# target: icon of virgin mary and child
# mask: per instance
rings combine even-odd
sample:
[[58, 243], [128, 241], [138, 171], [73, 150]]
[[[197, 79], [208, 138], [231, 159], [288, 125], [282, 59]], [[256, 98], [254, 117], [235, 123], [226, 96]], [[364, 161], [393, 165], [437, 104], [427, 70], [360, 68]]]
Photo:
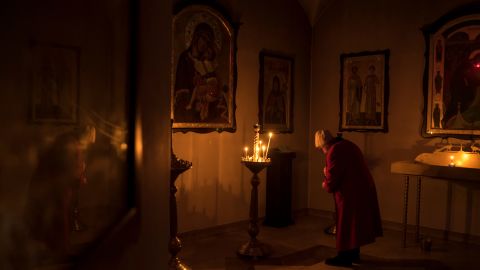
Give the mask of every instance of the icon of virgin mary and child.
[[200, 22], [194, 28], [189, 46], [179, 56], [175, 75], [174, 98], [174, 122], [211, 122], [220, 123], [228, 121], [228, 105], [227, 107], [228, 86], [222, 86], [222, 83], [217, 73], [218, 66], [217, 57], [220, 47], [219, 43], [215, 36], [215, 32], [211, 24], [204, 22]]

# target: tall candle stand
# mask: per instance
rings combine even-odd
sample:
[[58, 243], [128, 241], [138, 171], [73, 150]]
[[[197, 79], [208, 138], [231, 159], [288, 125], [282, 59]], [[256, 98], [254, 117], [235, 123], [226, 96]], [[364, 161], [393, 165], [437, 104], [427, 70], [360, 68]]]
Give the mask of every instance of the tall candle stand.
[[[270, 255], [271, 249], [269, 245], [261, 242], [256, 238], [259, 232], [258, 219], [258, 186], [260, 182], [258, 175], [262, 170], [270, 165], [270, 159], [267, 158], [268, 148], [262, 147], [262, 143], [260, 140], [259, 130], [260, 132], [260, 127], [257, 123], [254, 127], [255, 134], [253, 144], [253, 151], [252, 156], [248, 156], [248, 147], [245, 147], [245, 156], [241, 158], [241, 163], [247, 167], [253, 174], [251, 181], [252, 188], [251, 192], [250, 209], [250, 221], [248, 231], [250, 237], [249, 241], [241, 246], [237, 252], [241, 256], [252, 258], [254, 259], [264, 257]], [[272, 135], [270, 132], [268, 145], [269, 146]]]
[[182, 245], [181, 240], [178, 238], [177, 233], [178, 226], [177, 221], [177, 208], [176, 199], [175, 195], [177, 191], [175, 184], [175, 182], [178, 176], [187, 170], [191, 168], [192, 164], [191, 162], [180, 159], [178, 159], [172, 149], [171, 154], [171, 163], [170, 186], [170, 233], [169, 250], [171, 257], [169, 263], [169, 270], [190, 270], [191, 268], [181, 262], [177, 255], [181, 249]]
[[258, 161], [250, 161], [242, 160], [242, 164], [244, 164], [253, 174], [251, 181], [252, 188], [251, 192], [250, 209], [250, 222], [248, 232], [250, 236], [250, 240], [239, 248], [238, 253], [239, 255], [254, 258], [259, 258], [267, 256], [271, 254], [271, 248], [266, 244], [261, 242], [256, 238], [259, 232], [258, 219], [258, 186], [260, 182], [259, 180], [258, 173], [262, 171], [265, 168], [270, 165], [270, 161], [256, 162]]

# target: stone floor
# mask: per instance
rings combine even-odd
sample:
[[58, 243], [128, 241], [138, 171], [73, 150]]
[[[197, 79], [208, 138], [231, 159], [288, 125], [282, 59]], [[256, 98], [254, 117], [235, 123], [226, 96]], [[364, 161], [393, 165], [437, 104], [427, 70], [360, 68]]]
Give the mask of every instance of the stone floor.
[[[335, 240], [332, 236], [324, 234], [323, 229], [330, 225], [331, 221], [317, 216], [301, 216], [296, 218], [294, 225], [282, 228], [277, 228], [261, 226], [258, 239], [272, 247], [273, 252], [268, 258], [257, 260], [247, 260], [239, 258], [236, 254], [237, 249], [250, 238], [245, 228], [232, 229], [219, 232], [198, 233], [194, 235], [185, 235], [183, 242], [184, 246], [179, 255], [182, 260], [193, 269], [259, 270], [316, 269], [341, 269], [341, 268], [324, 265], [324, 259], [335, 254]], [[480, 256], [480, 246], [450, 241], [446, 242], [440, 239], [433, 239], [431, 252], [422, 251], [419, 245], [415, 243], [413, 235], [409, 235], [406, 249], [401, 247], [401, 231], [385, 230], [384, 237], [378, 238], [376, 243], [361, 248], [362, 263], [351, 268], [356, 269], [383, 270], [396, 270], [400, 269], [415, 270], [480, 269], [477, 260]]]

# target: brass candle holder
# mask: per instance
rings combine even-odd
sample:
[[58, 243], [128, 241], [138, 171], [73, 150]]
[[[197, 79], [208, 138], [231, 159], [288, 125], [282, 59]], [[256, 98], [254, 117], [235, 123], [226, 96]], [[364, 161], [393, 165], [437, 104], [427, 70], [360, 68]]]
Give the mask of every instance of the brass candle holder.
[[270, 165], [270, 160], [261, 162], [257, 161], [247, 161], [243, 160], [241, 163], [247, 167], [253, 174], [251, 181], [252, 188], [251, 192], [250, 211], [250, 222], [248, 232], [250, 236], [250, 240], [239, 248], [238, 253], [241, 256], [249, 257], [255, 259], [265, 257], [271, 254], [271, 250], [270, 246], [266, 244], [261, 242], [256, 238], [259, 232], [258, 219], [258, 186], [260, 182], [258, 175], [262, 170]]
[[261, 242], [256, 238], [259, 232], [258, 219], [258, 186], [260, 182], [258, 175], [262, 170], [271, 164], [270, 159], [267, 157], [268, 153], [268, 149], [272, 135], [270, 132], [267, 148], [260, 140], [260, 125], [256, 124], [254, 127], [255, 134], [253, 144], [253, 152], [252, 156], [248, 156], [248, 147], [245, 147], [245, 153], [240, 162], [249, 169], [253, 174], [251, 181], [252, 188], [251, 192], [250, 209], [249, 216], [250, 214], [250, 221], [248, 231], [250, 237], [249, 241], [241, 246], [237, 252], [238, 255], [255, 259], [265, 257], [271, 254], [271, 249], [269, 245]]
[[180, 261], [177, 255], [182, 248], [182, 244], [180, 240], [177, 235], [178, 226], [177, 221], [177, 208], [176, 199], [175, 195], [177, 191], [175, 184], [175, 182], [178, 176], [187, 170], [191, 168], [192, 164], [191, 162], [180, 159], [178, 159], [172, 149], [171, 156], [171, 163], [170, 186], [170, 233], [169, 250], [171, 257], [169, 263], [169, 270], [188, 270], [192, 269]]

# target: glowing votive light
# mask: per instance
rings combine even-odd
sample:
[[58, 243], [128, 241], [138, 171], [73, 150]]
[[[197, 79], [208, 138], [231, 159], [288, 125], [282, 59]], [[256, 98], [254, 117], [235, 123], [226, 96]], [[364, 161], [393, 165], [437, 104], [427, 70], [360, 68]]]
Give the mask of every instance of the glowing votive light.
[[245, 161], [262, 162], [269, 162], [268, 154], [270, 142], [273, 135], [270, 131], [269, 135], [269, 139], [267, 144], [263, 144], [265, 143], [260, 139], [260, 132], [259, 134], [260, 128], [258, 124], [254, 126], [255, 132], [255, 134], [253, 142], [252, 152], [250, 156], [249, 155], [249, 151], [248, 153], [249, 148], [245, 146], [244, 149], [244, 155], [241, 159]]
[[450, 156], [450, 160], [451, 162], [449, 164], [450, 167], [455, 167], [454, 156], [452, 155]]

